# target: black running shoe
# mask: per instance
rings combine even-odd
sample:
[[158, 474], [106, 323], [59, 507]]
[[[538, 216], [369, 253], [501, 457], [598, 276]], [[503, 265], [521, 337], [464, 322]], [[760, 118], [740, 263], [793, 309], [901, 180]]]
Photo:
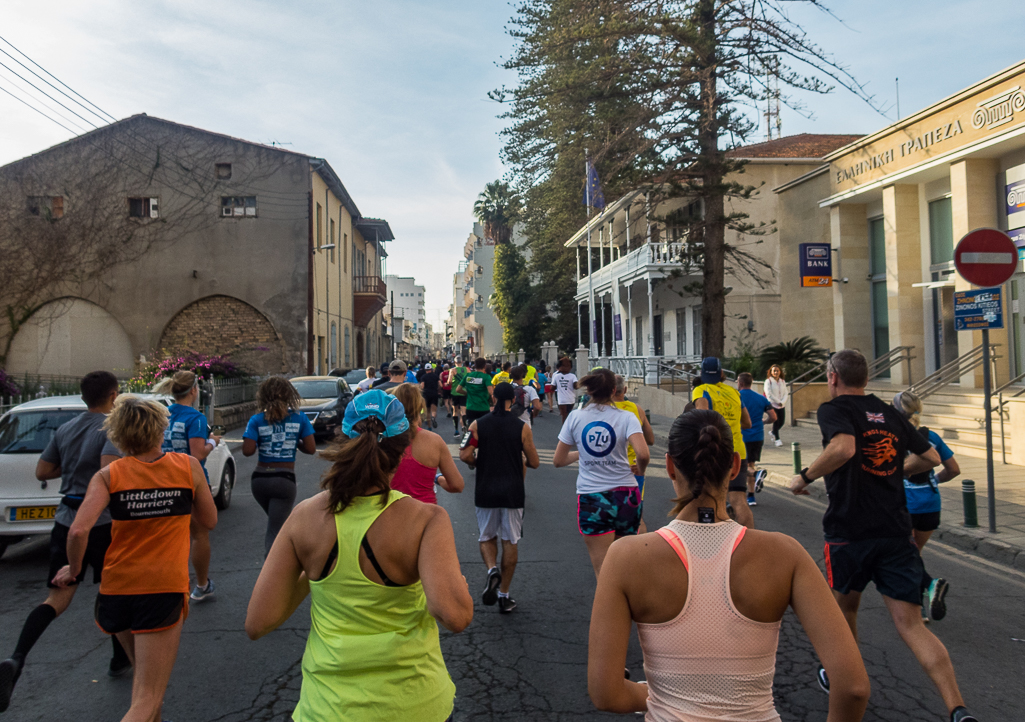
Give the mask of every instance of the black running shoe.
[[829, 694], [830, 690], [830, 685], [828, 676], [824, 668], [820, 666], [817, 671], [816, 675], [819, 686], [825, 693]]
[[107, 673], [109, 677], [115, 678], [119, 678], [131, 673], [133, 668], [131, 661], [127, 657], [123, 660], [111, 659]]
[[756, 472], [755, 477], [755, 492], [759, 493], [763, 490], [764, 486], [765, 479], [767, 478], [767, 470], [761, 469]]
[[959, 706], [952, 711], [950, 718], [950, 722], [979, 722], [964, 706]]
[[942, 620], [946, 614], [945, 597], [949, 589], [949, 583], [943, 578], [934, 578], [925, 593], [925, 607], [929, 618], [934, 621]]
[[488, 571], [485, 589], [482, 594], [482, 604], [489, 606], [495, 605], [498, 600], [498, 589], [501, 583], [501, 574], [497, 567]]
[[510, 613], [516, 609], [517, 603], [510, 597], [498, 597], [499, 612], [505, 614]]
[[15, 684], [20, 676], [23, 665], [14, 659], [10, 658], [0, 662], [0, 712], [4, 712], [8, 709]]
[[435, 430], [438, 426], [437, 420], [436, 418], [432, 418], [432, 425]]

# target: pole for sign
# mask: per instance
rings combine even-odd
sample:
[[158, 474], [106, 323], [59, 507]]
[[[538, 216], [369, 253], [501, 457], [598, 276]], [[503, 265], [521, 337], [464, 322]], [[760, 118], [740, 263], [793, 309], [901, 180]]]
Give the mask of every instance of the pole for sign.
[[986, 449], [988, 509], [989, 527], [990, 533], [996, 533], [995, 487], [994, 476], [991, 407], [991, 381], [989, 329], [982, 329], [983, 357], [983, 373]]

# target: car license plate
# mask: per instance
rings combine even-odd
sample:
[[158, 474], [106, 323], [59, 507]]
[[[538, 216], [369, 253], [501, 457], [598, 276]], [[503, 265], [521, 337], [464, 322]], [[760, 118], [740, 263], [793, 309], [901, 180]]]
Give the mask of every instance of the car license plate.
[[13, 522], [28, 521], [53, 520], [55, 518], [56, 506], [37, 506], [35, 507], [19, 507], [11, 508], [9, 521]]

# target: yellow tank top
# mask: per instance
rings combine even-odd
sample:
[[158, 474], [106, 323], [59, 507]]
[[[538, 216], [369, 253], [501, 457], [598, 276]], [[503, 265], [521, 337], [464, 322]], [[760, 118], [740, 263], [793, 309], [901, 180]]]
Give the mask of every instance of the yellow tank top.
[[[631, 401], [626, 400], [622, 401], [614, 401], [613, 404], [616, 408], [630, 412], [637, 417], [643, 429], [645, 417], [635, 403]], [[628, 463], [632, 466], [636, 464], [636, 454], [632, 446], [628, 444], [627, 449]]]
[[382, 586], [367, 579], [359, 565], [359, 548], [365, 533], [386, 507], [407, 495], [391, 490], [385, 507], [381, 507], [380, 496], [359, 497], [335, 518], [338, 541], [338, 559], [334, 569], [324, 579], [310, 582], [311, 627], [302, 663], [303, 678], [299, 702], [293, 714], [294, 722], [322, 722], [340, 720], [351, 722], [392, 722], [398, 720], [444, 721], [453, 712], [455, 687], [447, 671], [440, 648], [437, 622], [428, 614], [422, 583], [399, 587]]

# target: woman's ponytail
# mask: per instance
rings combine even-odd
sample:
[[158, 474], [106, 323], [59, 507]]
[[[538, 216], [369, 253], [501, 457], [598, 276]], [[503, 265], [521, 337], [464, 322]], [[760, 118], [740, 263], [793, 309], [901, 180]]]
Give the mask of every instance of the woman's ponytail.
[[[727, 481], [732, 468], [734, 450], [732, 432], [722, 415], [710, 410], [694, 410], [680, 415], [674, 422], [668, 438], [668, 452], [678, 471], [682, 475], [693, 498], [720, 490]], [[676, 499], [670, 516], [678, 515], [686, 504], [683, 499]]]

